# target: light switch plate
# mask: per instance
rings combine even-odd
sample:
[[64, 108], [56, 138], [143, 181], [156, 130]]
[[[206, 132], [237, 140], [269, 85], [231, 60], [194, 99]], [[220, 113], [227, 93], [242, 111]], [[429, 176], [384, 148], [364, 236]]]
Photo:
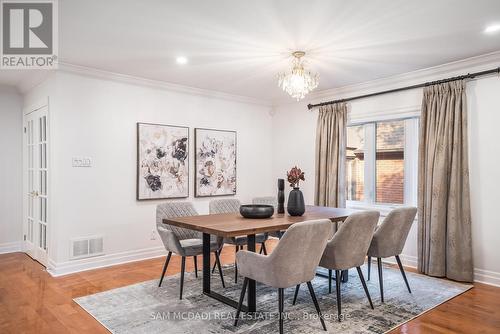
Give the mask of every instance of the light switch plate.
[[92, 165], [92, 159], [89, 157], [73, 157], [72, 160], [72, 166], [75, 167], [91, 167]]

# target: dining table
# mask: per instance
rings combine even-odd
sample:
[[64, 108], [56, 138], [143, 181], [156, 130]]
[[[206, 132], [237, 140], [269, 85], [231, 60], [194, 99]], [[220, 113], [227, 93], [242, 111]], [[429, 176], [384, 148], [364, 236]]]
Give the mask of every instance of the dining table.
[[[228, 238], [247, 235], [247, 251], [255, 252], [256, 247], [255, 238], [256, 234], [287, 230], [292, 225], [298, 223], [311, 220], [324, 219], [329, 219], [338, 229], [338, 224], [343, 221], [351, 214], [358, 211], [353, 209], [327, 207], [319, 206], [306, 206], [305, 213], [301, 216], [291, 216], [285, 213], [281, 214], [277, 213], [273, 214], [270, 218], [259, 219], [245, 218], [238, 213], [229, 213], [189, 216], [163, 219], [163, 223], [166, 224], [197, 231], [202, 233], [203, 247], [203, 279], [202, 277], [203, 294], [215, 299], [223, 303], [232, 307], [237, 308], [238, 302], [219, 293], [211, 290], [211, 273], [210, 254], [211, 236], [215, 236], [223, 238]], [[256, 312], [256, 282], [250, 278], [248, 284], [247, 305], [243, 306], [242, 310], [246, 312]], [[346, 279], [348, 275], [343, 275]]]

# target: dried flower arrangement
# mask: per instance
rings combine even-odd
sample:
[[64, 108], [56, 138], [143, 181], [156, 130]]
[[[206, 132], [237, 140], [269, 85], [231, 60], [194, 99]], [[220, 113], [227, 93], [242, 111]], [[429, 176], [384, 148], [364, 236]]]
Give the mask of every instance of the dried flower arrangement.
[[299, 187], [299, 184], [300, 180], [305, 181], [305, 179], [304, 172], [300, 171], [302, 170], [296, 166], [291, 169], [291, 170], [287, 172], [287, 180], [290, 184], [290, 187], [297, 188]]

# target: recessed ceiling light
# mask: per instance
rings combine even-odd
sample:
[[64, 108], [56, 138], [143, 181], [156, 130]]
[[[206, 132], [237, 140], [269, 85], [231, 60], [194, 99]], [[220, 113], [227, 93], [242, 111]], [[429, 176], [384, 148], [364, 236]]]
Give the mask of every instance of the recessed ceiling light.
[[491, 34], [500, 31], [500, 24], [492, 24], [485, 28], [484, 33]]
[[187, 58], [183, 56], [180, 56], [176, 58], [176, 62], [179, 64], [185, 64], [189, 61], [188, 60]]

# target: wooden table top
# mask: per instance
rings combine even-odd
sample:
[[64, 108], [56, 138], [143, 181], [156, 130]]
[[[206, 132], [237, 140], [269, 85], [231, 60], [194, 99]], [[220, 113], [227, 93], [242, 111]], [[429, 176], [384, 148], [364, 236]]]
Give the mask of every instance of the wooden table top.
[[223, 237], [231, 237], [277, 231], [286, 229], [295, 223], [319, 219], [329, 219], [333, 222], [343, 221], [351, 214], [358, 211], [352, 209], [311, 206], [307, 206], [304, 215], [299, 217], [293, 217], [286, 214], [275, 214], [271, 217], [267, 219], [250, 219], [242, 217], [239, 213], [213, 214], [182, 217], [164, 219], [163, 223], [170, 225], [190, 229]]

